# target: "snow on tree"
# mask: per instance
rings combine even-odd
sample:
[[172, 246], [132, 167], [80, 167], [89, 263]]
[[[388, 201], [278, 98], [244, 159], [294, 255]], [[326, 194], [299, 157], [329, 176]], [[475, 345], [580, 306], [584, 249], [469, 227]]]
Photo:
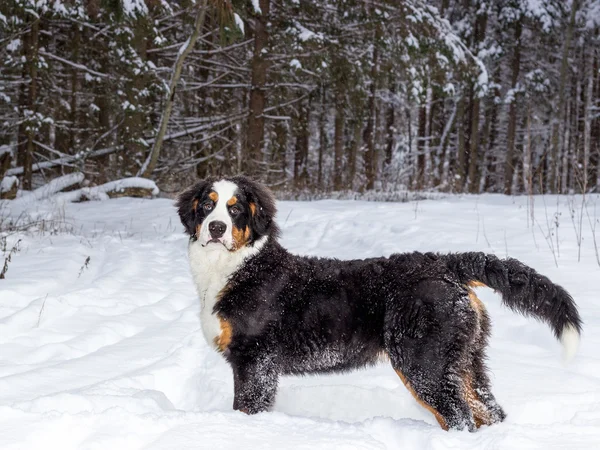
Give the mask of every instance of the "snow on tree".
[[[198, 2], [134, 0], [107, 2], [14, 0], [0, 5], [0, 148], [11, 149], [0, 157], [0, 175], [19, 176], [22, 188], [29, 191], [53, 178], [78, 170], [99, 184], [143, 172], [174, 191], [200, 175], [245, 173], [260, 178], [276, 188], [297, 191], [424, 189], [478, 192], [565, 192], [597, 189], [600, 178], [600, 37], [600, 4], [598, 0], [467, 0], [405, 1], [341, 0], [274, 2], [270, 0], [225, 0], [209, 3], [197, 43], [186, 58], [179, 78], [164, 98], [180, 48], [193, 33]], [[170, 103], [172, 109], [156, 159], [150, 153], [159, 136], [161, 114]]]

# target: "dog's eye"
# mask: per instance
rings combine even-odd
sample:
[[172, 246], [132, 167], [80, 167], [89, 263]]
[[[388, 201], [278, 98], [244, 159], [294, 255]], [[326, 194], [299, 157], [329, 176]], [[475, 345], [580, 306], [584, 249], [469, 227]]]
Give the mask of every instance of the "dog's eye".
[[203, 205], [204, 210], [208, 211], [212, 210], [214, 206], [213, 206], [212, 202], [208, 202]]
[[239, 207], [235, 206], [234, 206], [230, 208], [230, 214], [232, 215], [236, 215], [240, 213], [241, 211]]

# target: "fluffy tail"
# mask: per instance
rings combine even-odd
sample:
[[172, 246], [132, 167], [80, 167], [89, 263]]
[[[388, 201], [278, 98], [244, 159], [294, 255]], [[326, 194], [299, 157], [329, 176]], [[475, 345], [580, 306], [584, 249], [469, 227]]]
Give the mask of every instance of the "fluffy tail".
[[502, 295], [503, 303], [513, 310], [522, 314], [536, 318], [548, 324], [563, 346], [563, 355], [566, 360], [571, 359], [575, 354], [578, 348], [582, 323], [577, 307], [573, 299], [565, 289], [553, 283], [546, 277], [515, 259], [507, 258], [502, 260], [494, 256], [478, 252], [452, 254], [443, 256], [448, 266], [460, 279], [464, 284], [472, 286], [485, 285], [497, 291]]

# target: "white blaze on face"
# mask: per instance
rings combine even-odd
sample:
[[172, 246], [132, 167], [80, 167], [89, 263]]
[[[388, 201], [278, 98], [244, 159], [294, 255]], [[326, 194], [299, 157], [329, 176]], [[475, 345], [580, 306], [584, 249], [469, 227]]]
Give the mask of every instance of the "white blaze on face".
[[[233, 238], [232, 231], [233, 225], [231, 217], [228, 210], [227, 202], [234, 196], [238, 189], [237, 185], [230, 181], [223, 180], [213, 183], [212, 190], [217, 193], [218, 197], [216, 204], [213, 210], [204, 220], [201, 227], [200, 236], [197, 237], [202, 245], [206, 245], [211, 240], [211, 236], [209, 230], [209, 225], [211, 222], [218, 221], [225, 223], [226, 227], [226, 231], [220, 240], [224, 244], [227, 249], [232, 249], [233, 245]], [[220, 244], [212, 243], [208, 246], [222, 247]]]

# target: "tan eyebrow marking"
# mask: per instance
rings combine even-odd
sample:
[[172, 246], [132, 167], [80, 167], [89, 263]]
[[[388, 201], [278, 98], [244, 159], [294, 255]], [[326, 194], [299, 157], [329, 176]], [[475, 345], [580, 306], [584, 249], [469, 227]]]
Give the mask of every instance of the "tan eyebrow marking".
[[237, 199], [234, 195], [234, 197], [232, 197], [227, 201], [227, 205], [230, 206], [231, 206], [237, 203]]
[[209, 194], [209, 198], [214, 202], [216, 203], [217, 202], [219, 197], [217, 193], [213, 191]]

